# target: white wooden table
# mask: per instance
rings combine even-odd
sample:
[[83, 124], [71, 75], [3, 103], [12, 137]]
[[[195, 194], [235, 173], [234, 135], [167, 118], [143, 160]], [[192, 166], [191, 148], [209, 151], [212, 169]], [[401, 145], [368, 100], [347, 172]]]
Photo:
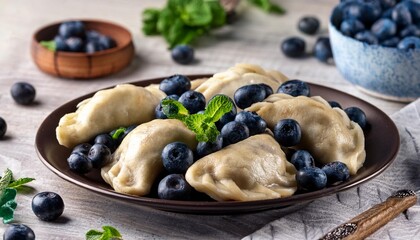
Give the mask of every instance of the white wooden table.
[[[250, 214], [227, 216], [214, 216], [192, 215], [164, 212], [124, 203], [101, 196], [64, 181], [46, 168], [37, 157], [34, 145], [35, 136], [37, 129], [45, 117], [55, 109], [64, 103], [83, 94], [120, 83], [174, 74], [213, 73], [224, 70], [236, 63], [243, 62], [258, 64], [264, 67], [281, 71], [288, 76], [342, 90], [370, 102], [388, 114], [393, 113], [406, 105], [373, 98], [360, 92], [353, 86], [345, 81], [334, 66], [321, 63], [314, 58], [300, 59], [288, 59], [280, 51], [280, 44], [283, 39], [292, 35], [304, 36], [311, 50], [316, 38], [301, 35], [296, 28], [297, 20], [304, 15], [316, 15], [322, 20], [322, 33], [327, 34], [327, 21], [330, 11], [338, 1], [334, 0], [312, 0], [276, 1], [284, 6], [288, 12], [283, 16], [268, 15], [252, 7], [242, 6], [239, 19], [235, 24], [212, 35], [204, 37], [195, 44], [196, 54], [199, 64], [183, 66], [173, 62], [162, 38], [158, 37], [145, 37], [141, 31], [141, 11], [147, 7], [162, 7], [166, 1], [143, 0], [139, 1], [99, 0], [84, 1], [80, 0], [66, 1], [44, 0], [31, 1], [27, 0], [0, 1], [0, 115], [7, 121], [8, 129], [6, 138], [0, 141], [0, 172], [9, 167], [17, 177], [33, 177], [37, 180], [29, 185], [35, 189], [31, 192], [19, 194], [17, 200], [19, 205], [15, 213], [16, 222], [27, 224], [34, 230], [38, 239], [84, 239], [84, 234], [90, 229], [99, 229], [103, 225], [111, 225], [119, 229], [125, 239], [177, 238], [188, 239], [222, 239], [241, 238], [253, 232], [269, 222], [280, 217], [280, 211], [275, 210]], [[34, 31], [38, 28], [51, 22], [77, 18], [94, 18], [114, 21], [127, 27], [132, 33], [136, 49], [136, 56], [132, 64], [125, 70], [115, 75], [96, 80], [82, 81], [55, 78], [39, 71], [33, 63], [29, 53], [30, 40]], [[63, 197], [66, 207], [63, 215], [58, 222], [49, 223], [38, 220], [31, 210], [31, 200], [35, 193], [42, 191], [55, 191]], [[26, 81], [32, 83], [37, 91], [36, 104], [31, 106], [16, 105], [10, 95], [10, 87], [16, 81]], [[5, 225], [0, 223], [0, 235], [4, 233]]]

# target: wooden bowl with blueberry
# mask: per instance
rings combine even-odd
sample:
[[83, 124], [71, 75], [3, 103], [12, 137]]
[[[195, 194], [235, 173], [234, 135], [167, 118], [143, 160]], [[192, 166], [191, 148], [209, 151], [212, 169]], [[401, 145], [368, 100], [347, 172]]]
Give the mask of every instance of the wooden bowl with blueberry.
[[363, 91], [373, 96], [385, 99], [406, 102], [412, 101], [420, 97], [420, 81], [418, 77], [420, 73], [420, 3], [412, 0], [398, 2], [392, 1], [377, 2], [347, 1], [339, 3], [332, 12], [329, 28], [332, 49], [336, 66], [343, 76]]
[[55, 23], [41, 28], [34, 33], [31, 45], [31, 54], [34, 61], [40, 70], [52, 75], [63, 78], [80, 79], [89, 79], [103, 77], [120, 71], [130, 64], [134, 56], [134, 47], [131, 35], [129, 31], [123, 27], [114, 23], [96, 20], [73, 20]]

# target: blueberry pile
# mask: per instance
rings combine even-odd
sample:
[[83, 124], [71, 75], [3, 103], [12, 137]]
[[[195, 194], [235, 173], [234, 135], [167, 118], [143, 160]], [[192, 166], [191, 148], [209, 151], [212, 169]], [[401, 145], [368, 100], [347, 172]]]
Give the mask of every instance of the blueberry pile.
[[94, 30], [87, 30], [83, 22], [79, 21], [68, 21], [60, 24], [58, 31], [58, 34], [54, 37], [55, 49], [56, 51], [77, 52], [81, 52], [92, 53], [116, 47], [116, 41], [109, 36], [100, 33]]
[[[293, 36], [285, 39], [281, 44], [281, 50], [285, 56], [292, 58], [300, 58], [306, 56], [306, 44], [305, 40], [301, 37], [297, 36]], [[329, 37], [320, 36], [317, 39], [312, 52], [312, 55], [320, 61], [327, 63], [334, 58], [333, 57]], [[304, 34], [315, 36], [319, 31], [320, 25], [320, 21], [314, 16], [303, 16], [298, 22], [298, 30]]]
[[342, 0], [334, 9], [331, 16], [331, 23], [343, 34], [368, 44], [378, 45], [406, 50], [420, 48], [420, 5], [419, 1], [407, 0]]

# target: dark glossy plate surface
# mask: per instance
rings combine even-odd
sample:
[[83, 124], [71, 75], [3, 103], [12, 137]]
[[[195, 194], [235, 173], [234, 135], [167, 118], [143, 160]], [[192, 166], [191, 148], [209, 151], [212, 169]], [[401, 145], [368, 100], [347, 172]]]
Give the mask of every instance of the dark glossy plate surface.
[[[144, 197], [138, 197], [117, 193], [103, 181], [98, 173], [90, 173], [84, 176], [73, 173], [68, 167], [66, 159], [70, 155], [70, 150], [58, 144], [55, 135], [55, 129], [61, 117], [65, 114], [76, 110], [76, 106], [81, 100], [91, 97], [94, 93], [79, 97], [63, 105], [51, 113], [43, 122], [37, 131], [35, 146], [39, 157], [44, 164], [52, 171], [62, 178], [76, 185], [110, 197], [129, 202], [162, 210], [189, 213], [214, 214], [240, 213], [264, 210], [275, 208], [288, 208], [298, 205], [303, 205], [316, 199], [348, 189], [374, 178], [389, 166], [396, 156], [399, 148], [399, 135], [396, 126], [386, 114], [374, 106], [360, 99], [339, 91], [319, 85], [310, 84], [312, 96], [319, 95], [328, 100], [338, 101], [344, 107], [357, 106], [364, 110], [370, 124], [369, 129], [365, 132], [366, 150], [367, 155], [364, 166], [359, 170], [358, 174], [344, 183], [313, 192], [295, 195], [286, 198], [243, 202], [222, 202], [200, 201], [175, 201]], [[135, 82], [131, 84], [142, 86], [160, 82], [163, 78]], [[191, 80], [209, 75], [191, 75]]]

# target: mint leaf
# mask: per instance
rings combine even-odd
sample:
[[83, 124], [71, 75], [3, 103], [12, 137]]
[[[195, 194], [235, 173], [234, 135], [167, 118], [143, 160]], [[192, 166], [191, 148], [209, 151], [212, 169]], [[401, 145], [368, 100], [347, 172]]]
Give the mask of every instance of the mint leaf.
[[202, 142], [212, 142], [216, 141], [217, 136], [220, 134], [216, 126], [210, 119], [207, 115], [203, 114], [194, 114], [189, 116], [188, 116], [185, 122], [185, 123], [189, 129], [196, 133], [196, 137], [197, 141]]
[[45, 47], [49, 50], [55, 52], [56, 50], [56, 44], [54, 40], [49, 40], [51, 41], [42, 41], [41, 40], [40, 45]]
[[13, 221], [14, 215], [14, 210], [16, 209], [17, 205], [15, 198], [17, 193], [16, 189], [11, 188], [8, 188], [4, 189], [3, 193], [0, 197], [0, 216], [3, 220], [4, 225]]
[[248, 2], [261, 9], [268, 13], [272, 13], [279, 14], [281, 15], [285, 13], [285, 10], [280, 6], [271, 2], [270, 0], [248, 0]]
[[8, 186], [8, 188], [12, 188], [16, 189], [36, 179], [32, 178], [19, 178], [19, 179], [11, 181]]
[[166, 99], [162, 101], [162, 110], [167, 117], [172, 119], [176, 119], [180, 120], [184, 122], [184, 121], [189, 114], [188, 110], [179, 102], [175, 100], [171, 99]]
[[210, 118], [211, 122], [215, 122], [219, 120], [223, 115], [231, 111], [233, 106], [232, 102], [231, 101], [228, 96], [224, 95], [218, 95], [209, 101], [209, 102], [205, 110], [204, 114]]
[[222, 5], [221, 5], [219, 1], [208, 1], [207, 3], [209, 6], [211, 10], [212, 17], [211, 26], [215, 28], [220, 27], [226, 24], [226, 12]]
[[145, 9], [142, 14], [143, 20], [142, 18], [143, 24], [142, 30], [145, 35], [154, 35], [159, 34], [159, 32], [157, 27], [158, 19], [159, 21], [160, 10], [151, 8], [149, 9]]
[[102, 232], [97, 230], [89, 230], [86, 234], [86, 240], [122, 240], [122, 236], [119, 232], [118, 230], [111, 226], [104, 226], [101, 228], [105, 231]]
[[115, 140], [119, 139], [124, 133], [125, 133], [126, 129], [127, 128], [121, 127], [116, 130], [115, 131], [112, 135], [112, 139]]
[[3, 174], [2, 178], [0, 180], [0, 197], [2, 196], [3, 192], [8, 186], [12, 180], [13, 176], [13, 174], [11, 170], [7, 168]]
[[190, 1], [187, 3], [185, 5], [180, 11], [180, 15], [182, 22], [188, 26], [205, 26], [210, 24], [212, 20], [212, 12], [210, 6], [202, 1], [203, 0], [196, 0], [194, 1]]

